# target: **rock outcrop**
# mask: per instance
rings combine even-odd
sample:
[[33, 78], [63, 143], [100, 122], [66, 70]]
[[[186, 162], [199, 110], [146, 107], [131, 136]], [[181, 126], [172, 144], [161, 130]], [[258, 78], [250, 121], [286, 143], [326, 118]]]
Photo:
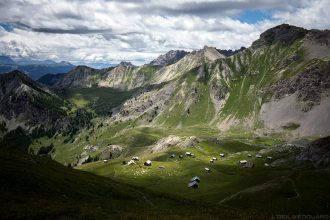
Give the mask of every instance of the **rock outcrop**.
[[110, 145], [108, 146], [107, 146], [103, 149], [102, 150], [99, 157], [101, 160], [108, 159], [113, 159], [118, 157], [123, 153], [124, 149], [124, 148], [118, 145]]
[[308, 147], [300, 154], [297, 157], [298, 160], [309, 161], [317, 168], [330, 168], [330, 136], [323, 138], [314, 141], [310, 143]]
[[188, 52], [181, 50], [171, 50], [165, 54], [161, 55], [151, 62], [150, 61], [150, 65], [163, 66], [169, 65], [175, 63], [181, 59], [189, 53], [190, 52]]
[[290, 25], [286, 24], [282, 24], [270, 29], [269, 29], [261, 34], [259, 39], [252, 44], [252, 48], [255, 49], [265, 46], [268, 46], [272, 44], [279, 43], [279, 44], [287, 46], [291, 44], [296, 40], [300, 38], [303, 38], [308, 32], [309, 31], [303, 28]]
[[245, 50], [247, 48], [245, 47], [241, 47], [240, 49], [234, 50], [230, 50], [232, 49], [227, 50], [217, 49], [220, 54], [222, 54], [227, 57], [232, 56], [236, 54]]
[[162, 151], [167, 149], [171, 147], [175, 147], [176, 146], [189, 148], [190, 147], [196, 147], [199, 142], [199, 141], [195, 136], [187, 137], [180, 137], [173, 135], [171, 135], [167, 137], [160, 140], [153, 146], [151, 151], [153, 152], [153, 153]]
[[301, 105], [301, 109], [306, 112], [310, 110], [314, 106], [320, 104], [322, 94], [328, 96], [330, 93], [330, 61], [325, 62], [320, 62], [311, 65], [290, 79], [286, 79], [280, 80], [272, 86], [271, 85], [270, 90], [274, 95], [275, 100], [279, 100], [287, 96], [292, 94], [297, 93], [297, 100]]

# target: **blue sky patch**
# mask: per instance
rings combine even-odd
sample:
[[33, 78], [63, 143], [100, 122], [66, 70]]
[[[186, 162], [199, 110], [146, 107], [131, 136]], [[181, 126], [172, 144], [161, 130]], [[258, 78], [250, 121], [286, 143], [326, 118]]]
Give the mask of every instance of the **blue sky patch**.
[[11, 24], [7, 23], [0, 23], [0, 27], [1, 26], [8, 32], [14, 31], [13, 30], [13, 26]]
[[237, 19], [241, 21], [246, 23], [253, 24], [263, 20], [270, 19], [271, 19], [271, 12], [269, 11], [251, 10], [247, 10], [237, 17]]

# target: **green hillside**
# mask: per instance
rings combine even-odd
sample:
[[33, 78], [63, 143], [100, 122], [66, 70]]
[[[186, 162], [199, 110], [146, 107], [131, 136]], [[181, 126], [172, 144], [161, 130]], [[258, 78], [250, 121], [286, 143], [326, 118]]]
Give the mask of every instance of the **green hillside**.
[[[270, 148], [270, 146], [245, 143], [240, 140], [227, 139], [220, 144], [207, 140], [202, 141], [196, 148], [172, 147], [167, 150], [150, 154], [150, 150], [132, 147], [127, 155], [119, 159], [112, 160], [105, 164], [101, 161], [85, 164], [77, 168], [99, 175], [116, 179], [120, 182], [132, 184], [156, 192], [197, 201], [203, 201], [213, 204], [224, 205], [229, 208], [243, 212], [253, 213], [268, 218], [277, 213], [286, 214], [326, 214], [330, 198], [324, 191], [329, 189], [330, 173], [321, 173], [316, 170], [310, 169], [308, 164], [299, 165], [289, 162], [275, 167], [267, 166], [274, 161], [289, 158], [295, 154], [287, 152], [281, 154], [275, 153], [263, 154], [263, 158], [256, 158], [256, 154], [262, 149]], [[198, 190], [187, 189], [187, 183], [192, 176], [198, 176], [202, 179]], [[140, 161], [132, 165], [122, 165], [123, 160], [128, 161], [131, 157], [136, 155], [140, 157]], [[244, 168], [239, 164], [239, 160], [247, 160], [254, 163], [254, 168]], [[185, 155], [186, 150], [193, 153], [195, 157], [184, 156], [181, 160], [178, 155]], [[143, 167], [143, 161], [152, 160], [152, 167]], [[214, 163], [210, 163], [212, 157], [218, 158]], [[225, 153], [225, 158], [220, 157], [219, 153]], [[169, 158], [171, 154], [176, 154], [176, 158]], [[212, 172], [205, 172], [206, 166]], [[313, 181], [309, 181], [309, 177], [313, 177]], [[269, 155], [273, 159], [266, 159]], [[247, 154], [253, 155], [250, 159]], [[318, 182], [318, 186], [312, 182]]]
[[131, 98], [136, 91], [135, 90], [131, 91], [121, 91], [116, 89], [110, 88], [103, 88], [93, 87], [91, 88], [66, 88], [57, 90], [57, 94], [64, 99], [68, 100], [72, 103], [78, 108], [84, 108], [89, 109], [95, 111], [99, 115], [103, 116], [104, 115], [109, 115], [112, 108], [119, 106], [121, 104], [127, 99]]
[[84, 172], [71, 169], [63, 166], [45, 157], [26, 155], [16, 152], [1, 151], [0, 154], [0, 203], [2, 204], [0, 210], [1, 219], [111, 219], [147, 219], [184, 219], [194, 215], [196, 219], [202, 216], [213, 219], [213, 216], [234, 217], [240, 215], [237, 212], [226, 208], [221, 208], [201, 203], [194, 202], [176, 197], [172, 198], [150, 192], [142, 188], [135, 188], [128, 185], [114, 181], [108, 178], [98, 176]]

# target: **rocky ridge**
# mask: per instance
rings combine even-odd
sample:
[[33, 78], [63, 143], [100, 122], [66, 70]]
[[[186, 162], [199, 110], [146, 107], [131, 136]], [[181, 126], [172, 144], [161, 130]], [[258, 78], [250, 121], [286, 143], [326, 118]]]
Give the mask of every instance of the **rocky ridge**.
[[25, 74], [17, 70], [9, 73], [0, 75], [0, 111], [1, 115], [8, 120], [20, 118], [24, 120], [27, 124], [34, 125], [41, 123], [52, 122], [50, 121], [55, 120], [63, 114], [62, 105], [63, 107], [65, 102], [47, 88], [34, 81]]
[[150, 62], [150, 65], [163, 66], [170, 65], [178, 61], [188, 54], [190, 52], [187, 52], [183, 50], [172, 50], [168, 52], [162, 55], [161, 55], [154, 60]]

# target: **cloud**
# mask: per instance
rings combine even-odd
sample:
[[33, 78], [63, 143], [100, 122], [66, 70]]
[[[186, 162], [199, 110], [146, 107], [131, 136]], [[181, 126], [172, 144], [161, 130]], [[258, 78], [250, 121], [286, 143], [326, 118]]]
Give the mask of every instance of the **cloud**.
[[[29, 56], [34, 58], [64, 60], [76, 62], [103, 62], [116, 63], [122, 60], [129, 60], [139, 64], [152, 60], [157, 56], [172, 49], [192, 50], [201, 48], [205, 45], [211, 45], [223, 49], [237, 49], [243, 46], [248, 46], [257, 39], [260, 33], [273, 26], [283, 23], [288, 23], [308, 28], [317, 28], [321, 29], [330, 28], [329, 15], [326, 11], [330, 4], [329, 0], [294, 0], [290, 1], [282, 0], [241, 0], [237, 1], [221, 0], [184, 0], [180, 1], [170, 0], [165, 1], [157, 0], [98, 0], [94, 1], [82, 0], [73, 0], [69, 1], [61, 0], [1, 0], [0, 5], [0, 24], [10, 24], [11, 30], [9, 31], [0, 26], [0, 51], [4, 54], [14, 56]], [[251, 24], [237, 18], [248, 10], [266, 11], [271, 14], [267, 19], [257, 21]]]
[[304, 4], [304, 7], [299, 8], [293, 12], [283, 11], [278, 12], [273, 15], [274, 19], [284, 23], [288, 23], [310, 29], [330, 29], [330, 14], [328, 11], [330, 7], [330, 0], [320, 0], [318, 1], [309, 1]]
[[173, 15], [183, 14], [205, 16], [210, 16], [208, 15], [216, 16], [220, 16], [237, 14], [243, 10], [250, 10], [273, 9], [287, 9], [291, 8], [293, 4], [297, 4], [299, 1], [291, 1], [291, 3], [285, 0], [269, 0], [267, 1], [263, 0], [259, 0], [243, 1], [245, 0], [237, 1], [226, 1], [228, 0], [220, 1], [208, 1], [204, 0], [200, 1], [176, 1], [171, 0], [167, 1], [151, 1], [151, 4], [144, 5], [140, 5], [134, 9], [138, 8], [141, 10], [145, 10], [145, 7], [152, 12], [157, 12], [157, 13]]

